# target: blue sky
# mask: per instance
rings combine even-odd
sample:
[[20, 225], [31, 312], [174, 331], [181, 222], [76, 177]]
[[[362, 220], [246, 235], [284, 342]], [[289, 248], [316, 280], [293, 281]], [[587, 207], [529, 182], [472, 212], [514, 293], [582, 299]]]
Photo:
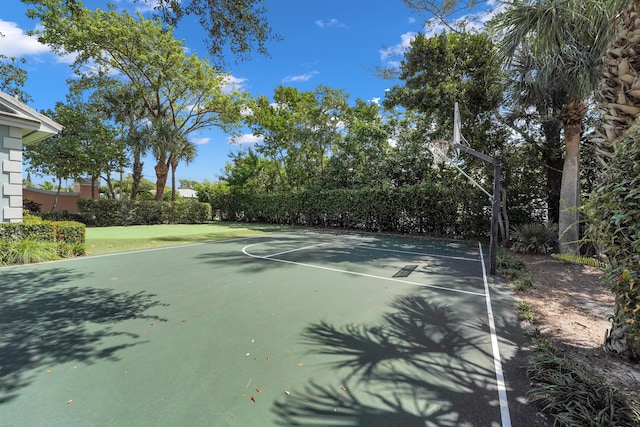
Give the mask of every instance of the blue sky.
[[[312, 92], [319, 84], [342, 90], [349, 94], [352, 102], [357, 98], [375, 103], [384, 98], [385, 90], [397, 82], [382, 80], [375, 75], [375, 67], [391, 65], [402, 58], [402, 53], [417, 32], [425, 32], [424, 18], [407, 8], [401, 0], [329, 0], [317, 1], [295, 0], [266, 0], [267, 18], [274, 32], [283, 36], [281, 41], [269, 43], [270, 58], [255, 54], [251, 60], [237, 64], [230, 58], [228, 70], [236, 83], [253, 96], [264, 95], [271, 97], [276, 86], [281, 84]], [[0, 54], [25, 58], [27, 62], [28, 79], [25, 89], [34, 99], [29, 105], [38, 110], [52, 108], [57, 101], [64, 101], [67, 93], [67, 80], [72, 74], [69, 66], [70, 58], [62, 58], [50, 53], [49, 49], [26, 35], [26, 31], [33, 29], [39, 24], [25, 17], [26, 6], [18, 0], [4, 0], [0, 17], [0, 32], [6, 36], [0, 40]], [[228, 153], [242, 149], [244, 144], [256, 142], [249, 134], [234, 144], [221, 132], [211, 129], [192, 136], [192, 140], [198, 144], [198, 156], [192, 164], [179, 166], [176, 173], [179, 179], [205, 180], [216, 181], [228, 159]], [[184, 39], [189, 50], [206, 59], [207, 53], [203, 41], [205, 34], [194, 19], [187, 17], [174, 32], [177, 39]], [[145, 4], [131, 0], [111, 0], [118, 8], [134, 11]], [[144, 177], [154, 181], [153, 163], [149, 158], [145, 163]], [[87, 7], [105, 7], [107, 0], [84, 0]]]

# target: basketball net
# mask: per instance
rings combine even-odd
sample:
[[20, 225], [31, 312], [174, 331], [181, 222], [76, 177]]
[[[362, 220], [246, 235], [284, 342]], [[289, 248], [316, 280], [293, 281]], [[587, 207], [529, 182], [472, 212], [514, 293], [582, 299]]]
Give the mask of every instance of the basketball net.
[[[455, 144], [459, 144], [464, 141], [467, 146], [468, 144], [461, 133], [461, 122], [458, 104], [457, 101], [454, 105], [454, 118], [453, 141], [441, 140], [433, 141], [428, 144], [428, 148], [433, 157], [434, 164], [440, 166], [451, 161], [451, 159], [448, 154], [450, 150]], [[459, 155], [459, 150], [456, 148], [456, 154]]]
[[443, 140], [436, 140], [438, 141], [433, 141], [428, 144], [428, 148], [432, 155], [434, 163], [439, 166], [449, 161], [448, 153], [453, 144], [449, 141]]

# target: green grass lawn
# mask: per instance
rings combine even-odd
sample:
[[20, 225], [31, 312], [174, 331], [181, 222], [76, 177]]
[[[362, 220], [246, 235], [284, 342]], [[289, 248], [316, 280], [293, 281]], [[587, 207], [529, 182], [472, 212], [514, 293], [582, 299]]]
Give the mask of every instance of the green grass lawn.
[[137, 226], [117, 227], [91, 227], [86, 229], [86, 243], [88, 255], [94, 255], [153, 248], [234, 238], [254, 236], [272, 232], [285, 231], [289, 229], [288, 227], [256, 224], [244, 224], [217, 222], [216, 223], [191, 225], [181, 224]]

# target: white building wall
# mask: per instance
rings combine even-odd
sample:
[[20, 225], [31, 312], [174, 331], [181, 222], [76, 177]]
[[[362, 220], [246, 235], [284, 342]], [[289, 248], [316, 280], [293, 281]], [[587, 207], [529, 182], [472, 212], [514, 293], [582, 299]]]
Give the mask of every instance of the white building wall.
[[5, 126], [0, 126], [0, 222], [18, 222], [22, 220], [22, 131], [20, 128]]

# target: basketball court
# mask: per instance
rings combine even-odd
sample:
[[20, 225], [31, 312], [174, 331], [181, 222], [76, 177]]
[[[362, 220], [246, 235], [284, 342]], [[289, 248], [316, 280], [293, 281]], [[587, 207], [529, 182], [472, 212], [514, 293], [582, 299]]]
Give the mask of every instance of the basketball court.
[[125, 425], [182, 426], [488, 426], [539, 425], [523, 398], [527, 387], [522, 361], [523, 345], [507, 285], [486, 274], [486, 248], [478, 243], [370, 234], [308, 231], [110, 255], [0, 269], [0, 426], [121, 426]]

